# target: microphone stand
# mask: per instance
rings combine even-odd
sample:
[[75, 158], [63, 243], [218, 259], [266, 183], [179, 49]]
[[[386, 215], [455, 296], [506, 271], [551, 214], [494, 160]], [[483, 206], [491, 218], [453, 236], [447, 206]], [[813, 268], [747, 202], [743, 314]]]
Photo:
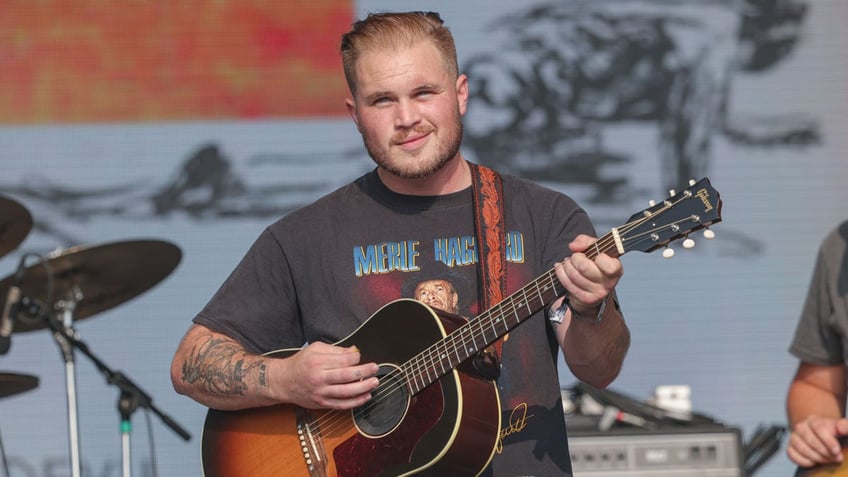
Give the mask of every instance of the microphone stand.
[[78, 416], [78, 409], [76, 391], [76, 367], [74, 351], [74, 347], [71, 341], [75, 334], [73, 327], [73, 315], [81, 294], [79, 290], [75, 288], [67, 299], [59, 300], [56, 305], [57, 309], [61, 311], [62, 319], [62, 324], [51, 314], [47, 312], [47, 322], [53, 330], [53, 336], [59, 346], [65, 366], [66, 389], [68, 418], [69, 446], [72, 477], [81, 477], [81, 463], [79, 441]]
[[[115, 371], [106, 365], [103, 361], [93, 354], [87, 344], [78, 338], [77, 334], [69, 324], [68, 315], [73, 312], [65, 309], [65, 322], [61, 323], [49, 313], [44, 317], [60, 343], [67, 364], [69, 363], [71, 375], [73, 374], [73, 350], [77, 349], [90, 359], [106, 378], [107, 383], [114, 385], [121, 391], [117, 406], [121, 417], [120, 426], [122, 441], [122, 468], [124, 477], [129, 477], [131, 465], [130, 452], [131, 417], [134, 411], [139, 407], [151, 410], [161, 419], [164, 424], [186, 441], [191, 440], [191, 435], [173, 420], [154, 405], [152, 398], [128, 377], [119, 371]], [[76, 402], [75, 391], [71, 389], [72, 379], [69, 379], [69, 410], [74, 417], [70, 418], [71, 427], [72, 471], [79, 468], [78, 444], [74, 445], [77, 431], [76, 420]]]

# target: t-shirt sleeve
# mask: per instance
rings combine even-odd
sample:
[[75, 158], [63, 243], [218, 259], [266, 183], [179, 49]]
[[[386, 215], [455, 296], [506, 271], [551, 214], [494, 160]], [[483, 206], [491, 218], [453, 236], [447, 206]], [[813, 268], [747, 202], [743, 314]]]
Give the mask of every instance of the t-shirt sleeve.
[[552, 221], [552, 233], [548, 235], [549, 241], [546, 251], [550, 251], [545, 258], [549, 265], [563, 259], [571, 253], [568, 244], [581, 234], [592, 235], [596, 235], [595, 229], [587, 213], [581, 208], [574, 206], [570, 206], [570, 199], [568, 200], [561, 200], [556, 208], [559, 212]]
[[[542, 267], [552, 267], [555, 262], [562, 260], [571, 254], [568, 244], [581, 234], [596, 235], [595, 229], [587, 213], [569, 196], [542, 188], [534, 184], [525, 185], [526, 190], [522, 191], [522, 195], [526, 194], [523, 203], [528, 209], [525, 213], [544, 223], [535, 225], [537, 239], [540, 241], [537, 245], [542, 252]], [[540, 215], [538, 211], [548, 211]]]
[[304, 343], [300, 315], [288, 260], [282, 247], [270, 230], [266, 229], [260, 235], [236, 267], [207, 304], [194, 319], [194, 323], [200, 324], [231, 337], [239, 342], [249, 351], [262, 353], [284, 348], [301, 347]]
[[835, 323], [831, 296], [830, 295], [828, 262], [822, 250], [818, 255], [808, 292], [790, 349], [790, 352], [804, 362], [821, 365], [835, 365], [843, 362], [843, 349], [841, 337], [832, 326]]

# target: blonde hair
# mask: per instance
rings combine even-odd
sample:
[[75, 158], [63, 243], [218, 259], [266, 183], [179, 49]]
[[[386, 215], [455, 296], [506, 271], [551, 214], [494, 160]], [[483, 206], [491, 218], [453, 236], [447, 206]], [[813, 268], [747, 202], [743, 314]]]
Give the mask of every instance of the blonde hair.
[[365, 51], [372, 49], [382, 49], [410, 47], [423, 40], [430, 40], [442, 54], [446, 67], [453, 76], [458, 76], [458, 65], [456, 49], [452, 35], [437, 12], [417, 12], [400, 12], [372, 13], [362, 20], [356, 21], [349, 32], [343, 35], [340, 48], [346, 81], [352, 93], [356, 93], [356, 81], [355, 68], [360, 55]]

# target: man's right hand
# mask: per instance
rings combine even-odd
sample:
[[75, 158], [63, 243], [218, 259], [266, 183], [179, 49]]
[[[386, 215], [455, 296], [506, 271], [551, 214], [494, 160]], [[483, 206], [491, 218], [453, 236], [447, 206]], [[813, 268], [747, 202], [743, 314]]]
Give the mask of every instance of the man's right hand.
[[346, 348], [323, 343], [313, 343], [284, 358], [271, 357], [247, 352], [242, 345], [226, 335], [213, 331], [201, 325], [193, 325], [180, 343], [171, 364], [171, 379], [176, 391], [214, 409], [233, 410], [287, 403], [309, 408], [348, 409], [360, 406], [370, 399], [370, 392], [379, 384], [376, 375], [379, 367], [374, 363], [360, 364], [361, 355], [354, 347]]
[[838, 463], [843, 461], [842, 443], [840, 437], [848, 435], [848, 419], [837, 419], [811, 415], [800, 421], [796, 424], [790, 436], [787, 448], [787, 454], [792, 461], [802, 467], [811, 467], [815, 465]]
[[361, 355], [355, 347], [341, 347], [324, 343], [316, 342], [307, 346], [285, 360], [285, 365], [281, 366], [280, 377], [285, 386], [286, 400], [305, 408], [318, 409], [351, 409], [365, 404], [371, 397], [371, 392], [379, 383], [377, 376], [378, 365], [374, 363], [360, 364]]

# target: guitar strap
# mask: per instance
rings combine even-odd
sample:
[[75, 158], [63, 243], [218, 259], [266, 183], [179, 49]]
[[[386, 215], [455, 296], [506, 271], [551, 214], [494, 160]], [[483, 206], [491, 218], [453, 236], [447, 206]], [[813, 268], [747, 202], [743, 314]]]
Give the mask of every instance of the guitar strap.
[[[503, 188], [501, 176], [492, 169], [469, 162], [472, 178], [472, 191], [475, 214], [474, 222], [479, 264], [478, 269], [478, 295], [481, 300], [480, 310], [488, 310], [502, 301], [506, 295], [505, 217], [503, 202]], [[499, 362], [502, 352], [503, 343], [509, 336], [505, 335], [490, 346]]]

